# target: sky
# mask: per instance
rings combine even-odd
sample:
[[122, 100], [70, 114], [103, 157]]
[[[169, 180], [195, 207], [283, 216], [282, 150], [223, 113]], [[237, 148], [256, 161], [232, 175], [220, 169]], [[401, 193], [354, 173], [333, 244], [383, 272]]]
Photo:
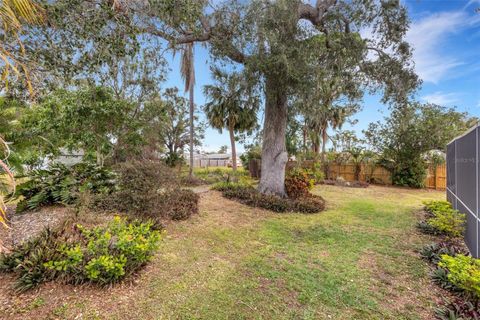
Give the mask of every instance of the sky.
[[[428, 102], [450, 107], [456, 107], [458, 111], [467, 112], [471, 115], [480, 117], [480, 13], [475, 12], [475, 8], [480, 8], [480, 0], [401, 0], [407, 8], [411, 22], [406, 38], [413, 48], [413, 60], [415, 64], [415, 71], [423, 82], [416, 94], [416, 100], [424, 103]], [[388, 115], [388, 108], [379, 101], [379, 96], [366, 95], [363, 100], [363, 109], [354, 117], [358, 121], [353, 125], [345, 125], [342, 129], [354, 130], [360, 137], [362, 130], [367, 128], [369, 123], [381, 120]], [[195, 61], [196, 75], [195, 98], [196, 105], [200, 106], [204, 104], [203, 86], [213, 82], [210, 73], [210, 65], [208, 49], [196, 44], [195, 51]], [[230, 147], [229, 137], [227, 132], [220, 133], [212, 128], [207, 128], [204, 142], [201, 150], [215, 152], [223, 145]], [[176, 86], [183, 91], [183, 82], [179, 73], [179, 55], [166, 57], [171, 69], [167, 77], [166, 87]], [[242, 145], [238, 143], [237, 150], [241, 153], [244, 149]], [[258, 121], [263, 122], [261, 113]]]

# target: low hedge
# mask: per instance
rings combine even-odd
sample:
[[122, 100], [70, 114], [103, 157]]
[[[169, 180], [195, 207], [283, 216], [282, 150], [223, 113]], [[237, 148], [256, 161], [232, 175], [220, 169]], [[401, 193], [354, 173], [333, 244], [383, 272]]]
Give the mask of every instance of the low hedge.
[[233, 199], [250, 206], [262, 208], [276, 212], [289, 212], [312, 213], [317, 213], [325, 209], [325, 202], [323, 198], [310, 194], [293, 199], [289, 198], [284, 198], [273, 195], [266, 195], [259, 192], [252, 186], [232, 183], [222, 183], [214, 186], [213, 189], [217, 190], [222, 192], [223, 196], [229, 199]]
[[445, 255], [441, 255], [441, 259], [438, 264], [439, 267], [444, 268], [448, 271], [448, 280], [457, 287], [462, 289], [469, 293], [476, 297], [474, 298], [480, 299], [480, 259], [476, 259], [472, 257], [461, 254], [455, 256]]
[[432, 264], [431, 279], [440, 287], [453, 293], [453, 297], [445, 300], [439, 307], [435, 308], [436, 319], [448, 320], [453, 319], [480, 319], [480, 259], [476, 259], [470, 256], [467, 249], [464, 245], [461, 236], [464, 232], [465, 216], [456, 210], [446, 201], [429, 201], [424, 203], [426, 215], [426, 219], [417, 225], [423, 232], [432, 235], [440, 236], [443, 241], [425, 246], [420, 252], [421, 257]]
[[419, 227], [424, 233], [438, 235], [443, 235], [455, 238], [460, 237], [463, 235], [465, 228], [465, 214], [461, 213], [457, 210], [454, 210], [448, 202], [444, 201], [430, 201], [424, 203], [424, 209], [427, 214], [426, 220], [419, 223]]

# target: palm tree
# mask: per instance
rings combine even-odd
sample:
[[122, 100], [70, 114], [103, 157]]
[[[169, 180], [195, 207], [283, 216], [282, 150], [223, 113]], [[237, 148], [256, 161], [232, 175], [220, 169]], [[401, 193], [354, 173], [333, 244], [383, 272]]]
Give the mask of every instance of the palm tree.
[[[0, 42], [0, 63], [2, 75], [2, 81], [6, 85], [8, 84], [7, 80], [11, 71], [18, 76], [23, 73], [26, 79], [28, 87], [31, 93], [33, 92], [29, 79], [28, 71], [25, 65], [16, 58], [16, 53], [10, 41], [13, 37], [22, 48], [18, 33], [20, 32], [23, 23], [33, 24], [41, 22], [43, 18], [43, 14], [40, 8], [30, 0], [3, 0], [0, 5], [0, 33], [3, 39], [9, 39], [9, 43]], [[0, 223], [6, 226], [6, 208], [4, 194], [15, 192], [15, 182], [14, 177], [7, 164], [7, 160], [10, 153], [10, 149], [4, 139], [0, 135], [0, 154], [4, 156], [0, 158], [0, 173], [3, 171], [4, 175], [0, 174]], [[21, 49], [19, 54], [23, 55], [23, 49]], [[0, 242], [0, 253], [2, 250], [2, 246]]]
[[243, 75], [238, 73], [228, 74], [218, 69], [213, 69], [213, 75], [216, 80], [216, 85], [206, 85], [204, 88], [204, 93], [209, 101], [205, 104], [204, 109], [210, 125], [221, 133], [224, 128], [228, 129], [230, 139], [232, 154], [232, 167], [235, 172], [237, 168], [235, 138], [235, 133], [248, 131], [253, 129], [257, 122], [256, 114], [259, 106], [259, 97], [253, 89], [249, 87]]
[[181, 73], [182, 77], [185, 82], [185, 92], [189, 91], [189, 125], [190, 129], [189, 136], [189, 148], [190, 158], [189, 175], [189, 179], [192, 179], [193, 175], [193, 156], [194, 134], [194, 90], [195, 80], [194, 57], [194, 43], [189, 43], [182, 46], [181, 67]]
[[323, 165], [325, 176], [328, 177], [328, 167], [326, 161], [326, 145], [328, 141], [328, 129], [330, 128], [334, 130], [340, 129], [350, 116], [356, 111], [356, 107], [348, 106], [341, 106], [330, 104], [332, 105], [325, 105], [322, 107], [314, 109], [307, 114], [305, 116], [308, 128], [310, 132], [313, 150], [316, 154], [320, 152], [320, 143], [322, 144], [321, 155], [321, 161]]
[[17, 76], [24, 75], [30, 93], [34, 93], [31, 84], [29, 74], [26, 64], [19, 59], [19, 56], [24, 56], [24, 49], [20, 41], [19, 32], [21, 31], [23, 24], [35, 24], [43, 21], [43, 10], [31, 0], [3, 0], [0, 4], [0, 32], [2, 40], [0, 43], [0, 66], [3, 80], [5, 87], [9, 84], [7, 80], [11, 72]]

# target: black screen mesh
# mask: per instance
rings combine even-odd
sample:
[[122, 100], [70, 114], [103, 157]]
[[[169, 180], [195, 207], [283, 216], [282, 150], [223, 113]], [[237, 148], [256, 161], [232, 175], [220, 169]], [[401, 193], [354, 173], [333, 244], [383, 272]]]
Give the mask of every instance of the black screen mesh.
[[447, 200], [451, 203], [453, 207], [461, 212], [466, 214], [467, 225], [465, 235], [465, 241], [472, 255], [477, 258], [479, 257], [480, 244], [479, 243], [479, 230], [480, 221], [478, 213], [479, 183], [480, 164], [478, 160], [478, 156], [480, 149], [479, 132], [479, 128], [476, 127], [462, 136], [458, 137], [447, 146]]

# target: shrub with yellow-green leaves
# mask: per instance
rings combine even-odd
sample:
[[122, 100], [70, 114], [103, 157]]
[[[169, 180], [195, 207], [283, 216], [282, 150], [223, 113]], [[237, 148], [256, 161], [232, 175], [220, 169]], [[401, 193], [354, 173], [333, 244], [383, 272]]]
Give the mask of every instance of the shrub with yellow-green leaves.
[[445, 268], [448, 272], [448, 280], [457, 287], [462, 289], [474, 295], [478, 298], [480, 298], [480, 259], [476, 259], [469, 256], [459, 254], [453, 257], [448, 255], [442, 255], [438, 267]]
[[438, 234], [442, 234], [451, 237], [460, 237], [463, 235], [465, 228], [465, 214], [461, 213], [457, 210], [454, 210], [448, 201], [430, 201], [424, 203], [426, 212], [428, 213], [427, 220], [421, 223], [420, 224], [421, 229], [429, 233]]
[[34, 287], [42, 282], [55, 279], [59, 279], [69, 283], [78, 284], [88, 282], [106, 284], [117, 282], [137, 270], [151, 259], [158, 247], [161, 239], [161, 232], [153, 227], [153, 223], [136, 221], [130, 222], [123, 218], [115, 217], [108, 225], [89, 228], [78, 225], [67, 227], [60, 231], [52, 232], [48, 231], [43, 233], [40, 241], [34, 240], [21, 246], [9, 254], [0, 257], [0, 270], [18, 273], [17, 288], [22, 291]]

